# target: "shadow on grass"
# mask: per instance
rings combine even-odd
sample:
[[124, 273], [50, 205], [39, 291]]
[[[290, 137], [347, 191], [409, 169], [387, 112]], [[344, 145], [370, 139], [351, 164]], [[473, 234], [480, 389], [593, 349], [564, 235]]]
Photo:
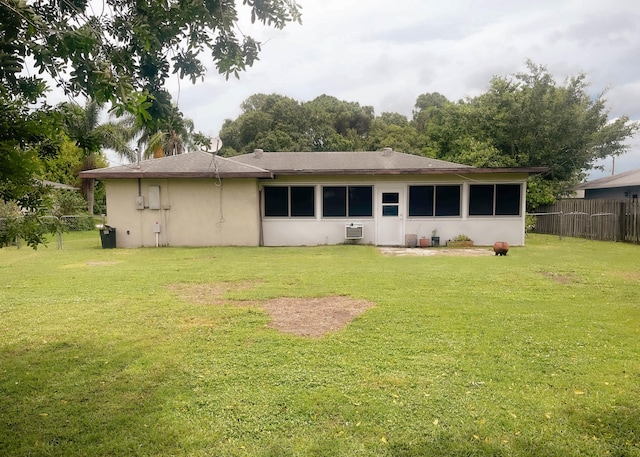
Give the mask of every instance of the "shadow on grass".
[[159, 407], [156, 391], [167, 371], [171, 368], [146, 360], [140, 348], [106, 344], [100, 347], [91, 343], [62, 341], [28, 346], [5, 346], [0, 353], [0, 418], [0, 455], [135, 455], [146, 452], [156, 454], [164, 449], [173, 448], [177, 439], [158, 419], [157, 411]]

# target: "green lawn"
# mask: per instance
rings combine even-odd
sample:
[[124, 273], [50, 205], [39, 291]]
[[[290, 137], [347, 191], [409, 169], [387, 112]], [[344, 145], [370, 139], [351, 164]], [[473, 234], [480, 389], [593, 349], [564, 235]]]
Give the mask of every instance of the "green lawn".
[[[64, 250], [57, 250], [55, 241], [37, 250], [8, 248], [0, 249], [0, 455], [23, 456], [58, 455], [81, 456], [157, 455], [228, 456], [406, 456], [445, 455], [640, 456], [640, 246], [531, 235], [525, 247], [512, 248], [507, 257], [384, 257], [375, 247], [347, 246], [301, 248], [219, 248], [101, 249], [97, 233], [65, 234]], [[270, 317], [255, 303], [276, 297], [317, 297], [341, 294], [376, 304], [344, 329], [318, 339], [283, 334], [267, 326]], [[228, 304], [205, 304], [180, 298], [175, 286], [229, 284]]]

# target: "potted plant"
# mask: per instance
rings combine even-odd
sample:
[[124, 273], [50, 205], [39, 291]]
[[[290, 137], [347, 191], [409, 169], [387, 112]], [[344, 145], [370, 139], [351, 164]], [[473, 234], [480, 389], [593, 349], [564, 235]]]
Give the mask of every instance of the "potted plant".
[[473, 242], [468, 236], [464, 234], [461, 234], [450, 240], [447, 242], [447, 246], [452, 247], [471, 247], [473, 246]]
[[440, 237], [438, 235], [437, 229], [434, 229], [432, 232], [431, 241], [431, 245], [434, 246], [439, 246], [440, 241]]
[[419, 245], [421, 248], [425, 248], [430, 246], [430, 239], [425, 236], [422, 236], [419, 240]]

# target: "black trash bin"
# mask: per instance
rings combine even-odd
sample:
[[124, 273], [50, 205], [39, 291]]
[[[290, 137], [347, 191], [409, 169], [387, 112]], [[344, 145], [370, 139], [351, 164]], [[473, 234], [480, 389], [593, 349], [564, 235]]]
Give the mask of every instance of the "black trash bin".
[[104, 225], [100, 230], [100, 234], [102, 246], [103, 249], [110, 248], [116, 248], [116, 229], [108, 225]]

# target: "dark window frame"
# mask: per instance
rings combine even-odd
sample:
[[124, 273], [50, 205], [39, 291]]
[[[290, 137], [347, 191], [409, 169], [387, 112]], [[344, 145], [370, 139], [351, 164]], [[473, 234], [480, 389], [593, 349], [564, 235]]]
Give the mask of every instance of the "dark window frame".
[[462, 193], [462, 185], [458, 184], [421, 184], [419, 185], [409, 185], [408, 213], [408, 217], [461, 217]]
[[500, 184], [470, 184], [469, 195], [468, 213], [469, 217], [521, 216], [523, 210], [521, 202], [522, 198], [522, 185], [517, 183], [502, 183]]
[[[315, 198], [316, 186], [293, 185], [285, 185], [279, 186], [266, 186], [263, 188], [264, 192], [264, 218], [315, 218], [316, 210]], [[307, 204], [311, 206], [305, 209], [304, 199], [304, 195], [293, 195], [297, 192], [303, 193], [310, 192], [312, 196], [306, 195]], [[282, 193], [285, 189], [284, 202], [282, 202]], [[271, 201], [276, 206], [272, 208]], [[269, 195], [272, 191], [274, 195]], [[278, 197], [277, 193], [281, 193]]]
[[373, 185], [328, 185], [322, 187], [322, 218], [368, 218], [373, 217]]

